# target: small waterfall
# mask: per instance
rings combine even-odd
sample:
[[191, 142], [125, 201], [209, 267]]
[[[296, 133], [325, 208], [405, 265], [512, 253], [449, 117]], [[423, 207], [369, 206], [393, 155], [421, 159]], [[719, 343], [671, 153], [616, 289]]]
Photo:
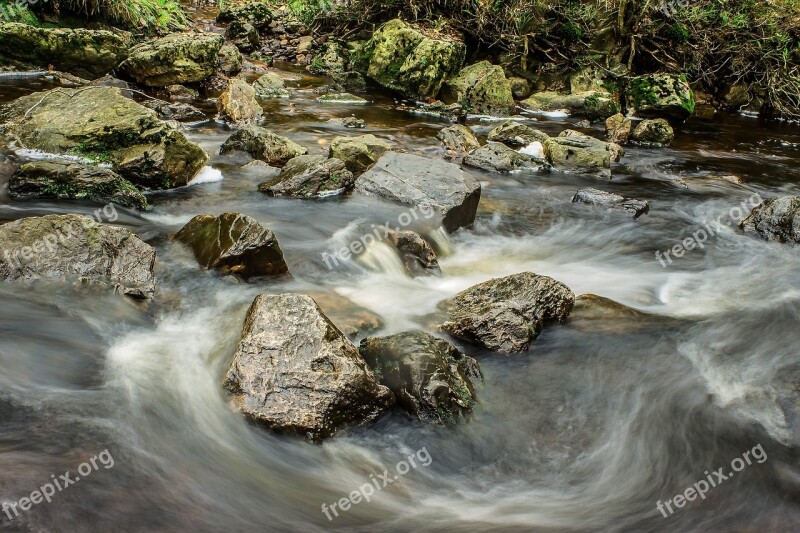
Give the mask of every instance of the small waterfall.
[[408, 276], [399, 256], [394, 248], [385, 242], [375, 242], [367, 247], [365, 251], [357, 257], [357, 261], [363, 266], [373, 271], [405, 277]]
[[449, 235], [446, 231], [443, 226], [440, 226], [436, 229], [432, 230], [425, 234], [425, 238], [432, 246], [439, 257], [444, 257], [452, 255], [453, 251], [453, 245]]

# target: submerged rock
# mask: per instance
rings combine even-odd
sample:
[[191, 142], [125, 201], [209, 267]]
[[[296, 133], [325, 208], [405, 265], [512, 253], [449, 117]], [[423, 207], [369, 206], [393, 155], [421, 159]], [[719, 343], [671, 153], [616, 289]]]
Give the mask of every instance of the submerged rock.
[[368, 169], [385, 153], [391, 149], [391, 145], [386, 141], [371, 134], [351, 137], [337, 137], [332, 141], [329, 152], [330, 158], [336, 158], [343, 161], [348, 170], [357, 175], [362, 173]]
[[655, 119], [651, 120], [644, 120], [638, 125], [631, 136], [631, 140], [641, 145], [655, 147], [660, 147], [670, 145], [674, 138], [674, 130], [665, 119]]
[[398, 406], [422, 420], [451, 425], [466, 418], [477, 402], [475, 387], [483, 378], [477, 360], [465, 355], [448, 342], [420, 330], [413, 330], [385, 337], [372, 337], [362, 340], [359, 349], [360, 353], [375, 373], [377, 379], [394, 393]]
[[581, 173], [597, 173], [606, 177], [611, 177], [611, 160], [617, 160], [621, 155], [621, 149], [616, 145], [570, 130], [566, 130], [557, 137], [552, 138], [544, 144], [545, 153], [548, 159], [555, 167]]
[[644, 118], [665, 118], [680, 122], [690, 117], [695, 112], [695, 95], [685, 76], [679, 76], [667, 74], [652, 74], [630, 78], [627, 94], [629, 111], [639, 117]]
[[220, 153], [224, 154], [236, 150], [244, 151], [256, 159], [262, 160], [273, 166], [281, 167], [293, 158], [307, 153], [306, 149], [290, 140], [261, 127], [249, 125], [238, 130], [221, 145]]
[[250, 217], [236, 213], [224, 213], [220, 216], [204, 215], [197, 215], [175, 235], [176, 239], [190, 247], [200, 265], [209, 269], [218, 269], [225, 273], [236, 274], [245, 279], [268, 276], [282, 276], [288, 274], [288, 268], [284, 260], [282, 251], [274, 234]]
[[649, 206], [646, 201], [633, 199], [626, 199], [620, 195], [607, 192], [592, 188], [585, 188], [579, 190], [572, 199], [572, 203], [580, 203], [597, 206], [602, 206], [611, 209], [623, 211], [632, 215], [635, 219], [649, 211]]
[[606, 119], [606, 131], [609, 141], [613, 143], [623, 144], [629, 141], [633, 128], [633, 122], [620, 113]]
[[344, 93], [334, 93], [326, 94], [317, 98], [317, 101], [321, 103], [346, 104], [365, 104], [369, 102], [367, 100], [358, 96], [346, 92]]
[[340, 194], [352, 188], [355, 180], [354, 176], [345, 166], [344, 162], [335, 158], [329, 158], [319, 155], [300, 155], [287, 162], [279, 175], [272, 179], [259, 185], [259, 191], [272, 196], [288, 196], [304, 198], [319, 197], [325, 197]]
[[151, 298], [155, 290], [154, 270], [155, 250], [128, 230], [98, 223], [95, 219], [86, 216], [69, 214], [26, 218], [0, 225], [0, 281], [74, 281], [113, 286], [117, 292], [135, 298]]
[[191, 105], [184, 103], [173, 103], [155, 99], [148, 99], [141, 103], [144, 106], [155, 111], [160, 118], [165, 120], [188, 121], [199, 121], [207, 119], [205, 115], [202, 111]]
[[145, 188], [164, 189], [185, 185], [205, 166], [208, 156], [199, 146], [191, 142], [179, 131], [157, 117], [155, 112], [123, 96], [119, 89], [112, 87], [91, 86], [80, 89], [59, 89], [32, 94], [19, 98], [6, 106], [4, 132], [23, 147], [50, 153], [79, 155], [94, 161], [111, 163], [115, 171], [134, 184]]
[[298, 434], [317, 440], [327, 438], [344, 426], [367, 423], [377, 418], [395, 402], [390, 390], [379, 384], [356, 348], [325, 316], [311, 297], [297, 294], [262, 294], [257, 296], [247, 313], [241, 339], [224, 381], [224, 387], [231, 393], [234, 406], [247, 417], [278, 432]]
[[342, 125], [347, 128], [359, 129], [366, 128], [367, 124], [364, 120], [353, 116], [347, 117], [341, 120]]
[[458, 73], [458, 75], [446, 81], [442, 90], [443, 100], [461, 104], [467, 112], [478, 114], [487, 114], [504, 116], [512, 113], [515, 107], [510, 85], [501, 66], [491, 64], [487, 61], [482, 61], [466, 67]]
[[268, 99], [275, 98], [289, 98], [289, 93], [285, 86], [284, 81], [281, 76], [273, 72], [269, 72], [260, 77], [253, 83], [253, 87], [258, 98]]
[[367, 51], [369, 58], [367, 75], [383, 86], [418, 100], [426, 100], [437, 96], [445, 80], [455, 75], [463, 65], [466, 49], [461, 41], [442, 38], [430, 38], [417, 29], [396, 18], [388, 22], [372, 35], [371, 50]]
[[453, 164], [409, 154], [386, 152], [373, 167], [356, 180], [356, 190], [361, 193], [376, 196], [405, 205], [415, 206], [426, 205], [442, 216], [444, 228], [451, 233], [459, 228], [471, 225], [474, 221], [481, 192], [480, 183], [472, 176]]
[[567, 95], [549, 91], [534, 94], [529, 98], [519, 103], [523, 108], [535, 112], [548, 112], [565, 111], [571, 115], [584, 117], [594, 120], [605, 119], [620, 112], [620, 105], [611, 94], [603, 91], [589, 91], [581, 93]]
[[413, 107], [402, 105], [397, 108], [414, 114], [430, 116], [454, 122], [460, 122], [466, 119], [466, 112], [462, 106], [458, 103], [446, 104], [438, 100], [431, 103], [419, 103]]
[[263, 110], [255, 97], [256, 93], [255, 89], [244, 80], [240, 78], [235, 78], [230, 80], [226, 89], [220, 96], [218, 102], [218, 107], [220, 115], [223, 119], [239, 125], [256, 124], [262, 120], [263, 116]]
[[437, 137], [447, 149], [457, 152], [468, 153], [480, 147], [481, 145], [470, 128], [460, 124], [444, 128], [437, 133]]
[[120, 71], [137, 82], [147, 86], [166, 86], [174, 84], [193, 83], [202, 81], [214, 74], [218, 66], [218, 54], [224, 42], [223, 36], [212, 33], [175, 33], [131, 48], [129, 58], [120, 65]]
[[510, 276], [489, 280], [458, 293], [455, 297], [440, 304], [439, 308], [449, 316], [449, 320], [438, 327], [458, 338], [464, 339], [500, 353], [511, 354], [526, 351], [533, 340], [537, 338], [546, 323], [550, 321], [563, 321], [569, 316], [575, 301], [575, 296], [569, 288], [554, 279], [528, 272], [524, 272]]
[[441, 271], [436, 254], [432, 247], [422, 236], [415, 232], [408, 230], [398, 230], [388, 229], [386, 233], [389, 241], [399, 254], [404, 267], [409, 274], [413, 277], [431, 275], [441, 275]]
[[329, 319], [344, 333], [351, 339], [361, 334], [368, 334], [386, 327], [379, 315], [343, 296], [336, 294], [313, 292], [309, 294], [315, 301]]
[[800, 196], [783, 196], [766, 200], [760, 205], [755, 206], [749, 215], [738, 224], [747, 233], [753, 233], [770, 242], [791, 243], [800, 243]]
[[496, 142], [489, 142], [484, 146], [475, 150], [464, 158], [463, 163], [468, 166], [492, 172], [509, 172], [526, 168], [537, 169], [548, 164], [543, 160], [536, 161], [531, 157], [507, 147], [506, 145]]
[[22, 165], [12, 176], [9, 181], [9, 195], [16, 200], [41, 199], [86, 199], [101, 203], [112, 202], [125, 207], [133, 207], [146, 210], [147, 200], [131, 183], [121, 177], [110, 169], [68, 162], [41, 160]]
[[113, 31], [78, 28], [74, 29], [62, 28], [41, 28], [22, 23], [2, 22], [0, 26], [0, 59], [16, 61], [50, 70], [56, 69], [92, 79], [100, 77], [114, 69], [127, 57], [131, 39], [131, 34], [118, 30]]
[[546, 133], [515, 121], [510, 120], [492, 129], [488, 134], [487, 141], [503, 143], [507, 146], [516, 148], [528, 146], [534, 142], [545, 143], [550, 137]]

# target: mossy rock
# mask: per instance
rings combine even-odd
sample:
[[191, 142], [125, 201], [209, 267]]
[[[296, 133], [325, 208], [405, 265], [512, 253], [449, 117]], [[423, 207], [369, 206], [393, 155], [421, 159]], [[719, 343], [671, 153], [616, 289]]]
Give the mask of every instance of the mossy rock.
[[138, 45], [131, 50], [128, 58], [120, 67], [121, 73], [141, 84], [158, 87], [179, 84], [200, 82], [213, 75], [218, 68], [218, 55], [225, 39], [216, 33], [200, 33], [178, 33]]
[[216, 20], [222, 23], [242, 22], [251, 24], [257, 28], [263, 28], [270, 24], [273, 19], [273, 15], [265, 3], [258, 1], [253, 1], [240, 4], [233, 3], [222, 5]]
[[551, 90], [534, 94], [519, 104], [524, 108], [536, 112], [549, 112], [564, 111], [574, 116], [585, 117], [591, 120], [603, 120], [620, 112], [620, 106], [614, 96], [604, 91], [590, 91], [573, 94], [562, 94]]
[[255, 159], [263, 161], [273, 166], [281, 167], [293, 158], [307, 153], [306, 149], [290, 140], [274, 133], [264, 128], [252, 125], [247, 125], [238, 130], [225, 141], [219, 152], [223, 154], [236, 150], [247, 152]]
[[391, 146], [388, 142], [370, 134], [352, 137], [338, 137], [334, 139], [331, 145], [329, 154], [331, 158], [336, 158], [344, 162], [347, 169], [355, 174], [360, 174], [368, 169], [386, 152], [391, 150]]
[[674, 140], [674, 131], [667, 120], [663, 119], [649, 119], [641, 122], [634, 130], [630, 140], [644, 146], [657, 147], [668, 146]]
[[252, 84], [257, 98], [265, 99], [280, 98], [289, 98], [289, 93], [285, 87], [284, 80], [277, 73], [269, 72], [260, 77]]
[[470, 113], [497, 115], [504, 116], [512, 113], [515, 108], [510, 82], [506, 79], [503, 69], [497, 65], [493, 65], [486, 60], [466, 67], [453, 78], [448, 80], [443, 87], [442, 96], [446, 103], [458, 103]]
[[689, 84], [685, 75], [651, 74], [632, 78], [628, 81], [627, 100], [629, 111], [642, 118], [665, 118], [672, 121], [682, 122], [694, 114], [696, 105], [694, 92]]

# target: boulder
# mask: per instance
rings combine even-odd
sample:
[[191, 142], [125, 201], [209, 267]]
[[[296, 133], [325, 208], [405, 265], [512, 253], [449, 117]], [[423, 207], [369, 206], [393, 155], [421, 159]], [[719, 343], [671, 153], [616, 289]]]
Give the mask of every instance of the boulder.
[[519, 103], [524, 109], [535, 112], [550, 112], [563, 111], [575, 116], [585, 117], [592, 120], [603, 120], [620, 112], [620, 105], [611, 94], [603, 91], [589, 91], [581, 93], [567, 95], [549, 91], [534, 94], [529, 98]]
[[400, 230], [383, 228], [387, 236], [388, 240], [397, 251], [406, 270], [412, 277], [435, 275], [441, 275], [441, 271], [436, 254], [432, 247], [422, 236], [415, 232], [407, 230]]
[[289, 98], [289, 93], [285, 86], [283, 78], [279, 75], [273, 72], [269, 72], [260, 77], [253, 83], [253, 87], [255, 90], [256, 97], [264, 99], [279, 98]]
[[146, 209], [148, 200], [131, 184], [110, 169], [69, 162], [63, 162], [52, 160], [41, 160], [24, 164], [13, 174], [9, 181], [9, 196], [16, 200], [43, 199], [85, 199], [101, 203], [112, 202], [122, 206]]
[[309, 294], [315, 301], [329, 319], [344, 333], [351, 339], [361, 334], [368, 334], [381, 329], [386, 326], [379, 315], [347, 298], [337, 294], [313, 292]]
[[265, 3], [260, 1], [252, 1], [243, 3], [228, 3], [223, 7], [220, 10], [216, 20], [221, 23], [244, 22], [251, 24], [257, 28], [264, 28], [272, 22], [273, 16]]
[[98, 78], [116, 68], [127, 57], [132, 35], [124, 31], [93, 30], [81, 28], [72, 29], [64, 28], [41, 28], [21, 23], [9, 22], [1, 22], [0, 27], [0, 60], [4, 63], [8, 61], [19, 62], [49, 70], [55, 69], [91, 79]]
[[23, 147], [50, 153], [78, 155], [93, 161], [108, 163], [124, 178], [140, 187], [155, 189], [163, 189], [186, 185], [204, 166], [208, 158], [207, 154], [172, 126], [158, 118], [155, 112], [123, 96], [117, 87], [90, 86], [79, 89], [59, 89], [26, 95], [6, 105], [3, 132]]
[[649, 119], [643, 121], [637, 125], [631, 137], [631, 140], [643, 146], [658, 147], [668, 146], [674, 140], [674, 130], [665, 119]]
[[308, 68], [309, 71], [314, 74], [330, 74], [344, 71], [347, 63], [346, 58], [348, 54], [344, 48], [340, 44], [333, 42], [326, 42], [323, 46], [319, 53], [315, 55]]
[[143, 43], [131, 49], [129, 56], [120, 66], [120, 72], [141, 84], [148, 86], [166, 86], [174, 84], [193, 83], [202, 81], [214, 74], [218, 66], [218, 54], [224, 42], [223, 36], [212, 33], [174, 33], [153, 41]]
[[535, 142], [539, 142], [543, 144], [550, 138], [546, 133], [523, 124], [516, 121], [507, 121], [491, 130], [488, 135], [487, 141], [503, 143], [507, 146], [516, 148], [527, 146]]
[[579, 190], [572, 199], [572, 203], [580, 203], [597, 206], [602, 206], [609, 209], [622, 211], [632, 215], [635, 219], [649, 211], [649, 205], [646, 201], [633, 199], [626, 199], [620, 195], [607, 192], [592, 188], [585, 188]]
[[378, 381], [389, 388], [395, 395], [398, 406], [421, 420], [451, 425], [466, 418], [477, 402], [475, 390], [476, 384], [482, 381], [482, 374], [476, 360], [464, 354], [448, 342], [420, 330], [413, 330], [385, 337], [369, 337], [360, 342], [359, 353], [373, 370]]
[[458, 75], [446, 81], [442, 89], [443, 101], [459, 103], [468, 113], [498, 115], [502, 116], [511, 114], [515, 108], [515, 104], [509, 83], [501, 67], [482, 60], [481, 62], [468, 66], [461, 70]]
[[386, 152], [373, 167], [356, 180], [356, 190], [363, 194], [377, 196], [400, 204], [414, 206], [427, 205], [443, 217], [443, 226], [448, 232], [453, 232], [459, 228], [471, 225], [474, 221], [481, 192], [480, 183], [472, 176], [453, 164], [409, 154]]
[[357, 72], [331, 72], [330, 75], [333, 81], [332, 88], [337, 92], [346, 92], [350, 91], [363, 92], [367, 89], [366, 81], [362, 75]]
[[613, 143], [623, 144], [629, 141], [633, 127], [631, 119], [625, 118], [620, 112], [615, 115], [610, 117], [606, 121], [606, 131], [608, 139]]
[[373, 34], [370, 47], [364, 52], [369, 58], [367, 72], [367, 76], [386, 87], [418, 100], [426, 100], [437, 95], [445, 80], [451, 78], [461, 69], [465, 57], [466, 47], [461, 41], [447, 38], [434, 38], [426, 36], [423, 32], [398, 19], [394, 19], [385, 24]]
[[197, 215], [175, 235], [176, 239], [190, 247], [199, 264], [208, 269], [217, 269], [227, 274], [235, 274], [245, 278], [281, 276], [288, 274], [288, 268], [284, 260], [282, 251], [274, 234], [251, 217], [235, 213], [224, 213], [220, 216], [204, 215]]
[[789, 243], [800, 243], [800, 196], [783, 196], [766, 200], [761, 204], [754, 207], [749, 215], [738, 224], [746, 232], [753, 233], [770, 242]]
[[532, 157], [516, 151], [503, 144], [495, 142], [488, 142], [486, 145], [475, 150], [464, 158], [463, 163], [464, 165], [492, 172], [509, 172], [528, 168], [531, 169], [537, 169], [548, 164], [543, 160], [536, 161]]
[[333, 196], [340, 194], [352, 188], [355, 180], [354, 176], [345, 166], [344, 162], [335, 158], [329, 158], [319, 155], [300, 155], [288, 161], [279, 175], [272, 179], [259, 185], [258, 190], [270, 196], [287, 196], [304, 198]]
[[244, 79], [238, 78], [234, 78], [229, 81], [227, 87], [220, 96], [218, 100], [218, 110], [222, 119], [239, 125], [256, 124], [260, 122], [263, 118], [263, 110], [256, 98], [256, 92], [254, 88], [247, 83]]
[[480, 147], [481, 145], [470, 128], [460, 124], [444, 128], [437, 133], [437, 137], [447, 149], [457, 152], [468, 153]]
[[618, 146], [571, 130], [566, 130], [557, 137], [552, 138], [544, 144], [545, 153], [549, 162], [556, 167], [562, 169], [580, 173], [596, 173], [605, 177], [611, 177], [611, 160], [617, 160], [619, 153]]
[[368, 100], [352, 94], [344, 92], [346, 93], [331, 93], [323, 95], [317, 98], [317, 101], [321, 103], [344, 104], [367, 104]]
[[650, 74], [631, 78], [628, 85], [627, 98], [629, 112], [641, 118], [665, 118], [678, 122], [682, 122], [691, 116], [695, 110], [695, 95], [686, 77], [667, 74]]
[[258, 48], [260, 44], [260, 36], [258, 31], [252, 24], [242, 21], [236, 20], [231, 22], [224, 36], [231, 41], [241, 52], [246, 53], [252, 52]]
[[199, 121], [207, 119], [205, 113], [193, 106], [185, 103], [174, 103], [156, 99], [148, 99], [142, 102], [142, 105], [155, 111], [159, 117], [164, 120], [187, 121]]
[[303, 435], [314, 440], [326, 439], [344, 426], [363, 424], [375, 420], [394, 403], [394, 396], [387, 388], [379, 384], [356, 348], [324, 314], [310, 296], [295, 294], [262, 294], [256, 297], [247, 313], [241, 339], [224, 381], [224, 387], [231, 393], [234, 406], [248, 418], [279, 432]]
[[218, 55], [218, 69], [224, 74], [230, 76], [237, 74], [242, 70], [243, 62], [242, 54], [234, 44], [230, 43], [225, 43], [220, 49]]
[[361, 129], [366, 128], [367, 124], [364, 120], [353, 116], [349, 117], [345, 117], [344, 119], [341, 119], [341, 123], [345, 128]]
[[522, 100], [528, 98], [532, 93], [533, 88], [531, 82], [524, 78], [515, 76], [508, 79], [511, 88], [512, 96], [517, 100]]
[[240, 150], [248, 153], [255, 159], [261, 160], [273, 166], [281, 167], [293, 158], [307, 153], [306, 149], [290, 140], [261, 127], [249, 125], [238, 130], [225, 141], [221, 147], [220, 153], [224, 154], [236, 150]]
[[351, 137], [336, 137], [331, 144], [329, 154], [331, 158], [336, 158], [343, 161], [348, 170], [357, 175], [362, 173], [371, 167], [383, 154], [391, 149], [391, 145], [386, 141], [371, 134]]
[[490, 350], [510, 354], [526, 351], [533, 340], [537, 338], [545, 324], [551, 321], [563, 321], [569, 316], [575, 301], [575, 296], [569, 288], [552, 278], [525, 272], [502, 278], [492, 279], [458, 293], [455, 297], [440, 303], [439, 307], [450, 319], [438, 327], [458, 338], [473, 342]]
[[0, 226], [0, 279], [7, 281], [30, 281], [45, 280], [63, 282], [72, 281], [113, 286], [116, 292], [138, 299], [151, 298], [155, 290], [154, 268], [156, 251], [127, 229], [100, 224], [94, 218], [71, 214], [23, 218]]

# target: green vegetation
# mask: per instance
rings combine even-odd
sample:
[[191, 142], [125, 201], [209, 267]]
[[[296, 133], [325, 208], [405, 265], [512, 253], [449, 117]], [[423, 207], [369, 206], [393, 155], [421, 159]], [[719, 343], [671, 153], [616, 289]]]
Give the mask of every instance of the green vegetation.
[[185, 28], [188, 20], [185, 14], [176, 0], [50, 0], [45, 3], [41, 0], [31, 7], [39, 13], [58, 13], [62, 15], [72, 15], [97, 20], [105, 21], [112, 25], [133, 31], [139, 31], [149, 33], [164, 33]]
[[42, 26], [41, 22], [37, 16], [26, 7], [19, 6], [16, 1], [6, 0], [0, 0], [0, 21], [17, 22], [24, 23], [33, 26]]

